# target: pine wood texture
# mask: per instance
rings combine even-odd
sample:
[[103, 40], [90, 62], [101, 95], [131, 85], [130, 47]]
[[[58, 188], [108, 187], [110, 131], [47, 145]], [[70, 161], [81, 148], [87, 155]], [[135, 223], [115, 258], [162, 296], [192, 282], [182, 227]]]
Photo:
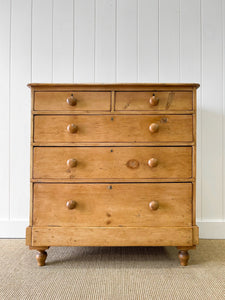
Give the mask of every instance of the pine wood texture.
[[[192, 198], [192, 183], [167, 183], [156, 184], [152, 183], [148, 184], [144, 183], [142, 184], [34, 184], [34, 209], [33, 222], [34, 226], [73, 226], [80, 227], [99, 226], [103, 227], [126, 226], [132, 227], [161, 226], [192, 226], [192, 206], [191, 202]], [[149, 205], [157, 201], [159, 207], [152, 210]]]
[[193, 106], [192, 96], [192, 92], [176, 92], [170, 91], [172, 92], [116, 92], [115, 110], [124, 111], [134, 110], [143, 111], [154, 111], [161, 110], [161, 111], [165, 110], [166, 111], [171, 110], [178, 111], [187, 110], [192, 110]]
[[[66, 178], [70, 179], [77, 178], [98, 179], [103, 178], [129, 179], [159, 178], [163, 179], [172, 178], [192, 178], [192, 147], [34, 147], [34, 163], [33, 178]], [[140, 165], [136, 168], [131, 168], [127, 165], [131, 159], [135, 159]], [[148, 162], [153, 159], [157, 160], [157, 165], [150, 166]], [[73, 167], [72, 161], [76, 161]]]
[[30, 225], [27, 229], [26, 244], [40, 252], [36, 256], [39, 267], [45, 265], [47, 254], [45, 250], [52, 246], [178, 246], [181, 265], [187, 265], [188, 259], [187, 251], [196, 247], [199, 235], [195, 217], [196, 195], [195, 191], [196, 163], [196, 90], [199, 84], [30, 84], [32, 94], [31, 151], [31, 182]]
[[47, 243], [50, 246], [175, 246], [180, 243], [184, 246], [192, 246], [192, 227], [33, 227], [32, 232], [32, 244], [36, 247]]
[[[135, 115], [93, 116], [94, 115], [86, 116], [35, 116], [34, 123], [34, 142], [44, 143], [47, 142], [67, 142], [71, 143], [82, 142], [130, 142], [134, 143], [139, 142], [147, 143], [162, 142], [193, 142], [192, 115], [177, 115], [137, 116]], [[72, 132], [69, 127], [76, 127], [76, 131]], [[151, 129], [154, 125], [159, 128], [155, 131]]]
[[[35, 95], [34, 110], [50, 110], [48, 111], [56, 110], [65, 110], [73, 112], [74, 111], [83, 111], [87, 110], [94, 111], [98, 110], [103, 111], [109, 111], [111, 103], [111, 92], [90, 92], [72, 91], [70, 92], [36, 92]], [[67, 101], [71, 96], [72, 94], [75, 100], [76, 100], [76, 104], [72, 105], [72, 101]]]

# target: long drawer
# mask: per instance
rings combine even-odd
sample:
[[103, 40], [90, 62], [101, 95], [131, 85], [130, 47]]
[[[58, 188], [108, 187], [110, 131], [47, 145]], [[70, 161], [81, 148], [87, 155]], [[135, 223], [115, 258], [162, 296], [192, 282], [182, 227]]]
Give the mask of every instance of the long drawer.
[[109, 111], [111, 104], [111, 92], [80, 92], [73, 91], [75, 92], [36, 92], [34, 100], [34, 109], [42, 111], [42, 110], [46, 110], [53, 111], [51, 110], [59, 111], [57, 110], [72, 111], [70, 112], [77, 111]]
[[45, 116], [41, 115], [37, 115], [34, 119], [34, 142], [50, 142], [54, 143], [67, 142], [73, 143], [82, 142], [137, 142], [153, 143], [151, 142], [191, 142], [193, 139], [193, 128], [192, 115], [147, 115], [143, 116], [137, 115], [97, 115], [81, 116], [71, 115], [67, 116], [49, 115]]
[[164, 92], [150, 92], [146, 91], [144, 92], [116, 92], [115, 103], [115, 110], [122, 111], [164, 111], [185, 111], [192, 110], [193, 106], [193, 97], [192, 92], [180, 92], [176, 91]]
[[34, 147], [34, 159], [33, 178], [59, 178], [76, 179], [81, 178], [90, 179], [113, 178], [124, 179], [163, 178], [175, 179], [178, 178], [192, 178], [192, 147]]
[[150, 226], [191, 226], [192, 218], [192, 183], [164, 183], [154, 184], [142, 183], [140, 184], [49, 184], [34, 184], [34, 201], [33, 226], [100, 226], [106, 227], [117, 226], [135, 226], [139, 227]]

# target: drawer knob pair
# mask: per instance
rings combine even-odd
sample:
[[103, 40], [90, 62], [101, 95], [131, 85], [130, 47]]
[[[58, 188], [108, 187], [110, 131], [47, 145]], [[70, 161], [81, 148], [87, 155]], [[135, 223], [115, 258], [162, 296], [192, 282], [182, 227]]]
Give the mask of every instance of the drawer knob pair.
[[158, 132], [159, 128], [159, 125], [156, 123], [152, 123], [151, 125], [150, 123], [149, 130], [151, 133], [155, 133]]
[[67, 160], [67, 165], [69, 168], [73, 168], [77, 166], [77, 160], [73, 158]]
[[149, 204], [149, 208], [154, 211], [158, 209], [159, 208], [159, 204], [158, 201], [154, 200], [155, 201], [151, 201]]
[[69, 202], [68, 200], [66, 204], [67, 208], [71, 210], [75, 208], [77, 204], [74, 200], [69, 200]]
[[157, 106], [159, 102], [159, 98], [155, 96], [155, 95], [154, 93], [152, 97], [150, 97], [149, 102], [151, 106]]
[[71, 96], [67, 98], [66, 103], [67, 101], [67, 104], [71, 106], [75, 106], [77, 103], [77, 99], [75, 98], [74, 97], [72, 93]]
[[78, 126], [72, 123], [73, 124], [69, 124], [67, 127], [67, 131], [70, 133], [76, 133], [78, 130]]

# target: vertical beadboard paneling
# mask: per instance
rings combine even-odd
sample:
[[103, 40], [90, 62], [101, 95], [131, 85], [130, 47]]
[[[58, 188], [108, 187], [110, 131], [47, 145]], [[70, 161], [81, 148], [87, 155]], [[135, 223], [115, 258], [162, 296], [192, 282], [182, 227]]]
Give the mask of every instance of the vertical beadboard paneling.
[[53, 82], [69, 82], [67, 83], [73, 82], [73, 0], [54, 0], [53, 5]]
[[202, 93], [203, 104], [202, 117], [202, 158], [203, 162], [202, 167], [202, 197], [204, 200], [202, 203], [202, 217], [205, 219], [222, 219], [222, 89], [223, 85], [222, 78], [222, 28], [221, 1], [205, 0], [202, 3], [202, 58], [203, 62]]
[[124, 1], [117, 0], [117, 82], [136, 82], [138, 74], [138, 60], [137, 62], [138, 54], [138, 35], [137, 37], [138, 27], [137, 29], [138, 19], [137, 0], [122, 0]]
[[159, 0], [159, 82], [179, 82], [179, 21], [179, 0]]
[[53, 69], [52, 60], [53, 58], [52, 53], [53, 49], [52, 40], [52, 26], [53, 20], [52, 16], [53, 12], [53, 0], [33, 0], [33, 5], [32, 28], [32, 82], [52, 82], [53, 78]]
[[200, 61], [201, 50], [200, 41], [200, 0], [180, 0], [180, 82], [200, 82], [200, 74], [201, 70]]
[[24, 219], [28, 218], [29, 196], [29, 151], [30, 138], [30, 96], [29, 89], [25, 86], [31, 80], [31, 54], [30, 50], [31, 40], [31, 2], [26, 0], [12, 0], [12, 11], [11, 34], [11, 76], [10, 109], [10, 215], [11, 219]]
[[[201, 10], [200, 0], [180, 0], [180, 82], [199, 82], [200, 84], [201, 78], [201, 25], [200, 20]], [[196, 205], [197, 214], [197, 218], [201, 220], [201, 160], [201, 94], [201, 87], [197, 91], [197, 158], [196, 195], [197, 202]]]
[[25, 85], [29, 82], [137, 82], [201, 82], [201, 87], [198, 91], [198, 107], [197, 138], [198, 142], [197, 157], [197, 218], [203, 220], [199, 223], [201, 237], [224, 237], [224, 223], [220, 222], [225, 215], [225, 78], [225, 0], [66, 0], [0, 0], [0, 87], [1, 91], [0, 130], [0, 199], [0, 235], [6, 237], [18, 237], [24, 235], [24, 225], [28, 219], [29, 193], [29, 141], [30, 119], [30, 91]]
[[11, 54], [10, 42], [11, 38], [10, 33], [11, 29], [10, 28], [10, 1], [6, 0], [2, 0], [0, 8], [0, 85], [1, 95], [0, 102], [1, 106], [0, 113], [0, 150], [1, 148], [0, 162], [0, 219], [7, 219], [9, 216], [9, 151], [10, 147], [9, 142], [9, 121], [10, 99], [9, 100], [10, 92], [10, 52]]
[[225, 0], [221, 0], [222, 2], [222, 43], [223, 43], [222, 47], [223, 51], [222, 54], [223, 72], [222, 78], [223, 86], [223, 96], [222, 100], [223, 106], [223, 144], [222, 152], [223, 166], [223, 176], [222, 180], [223, 184], [223, 189], [222, 193], [223, 197], [223, 218], [225, 222], [225, 153], [224, 155], [225, 151]]
[[95, 46], [95, 82], [115, 82], [115, 18], [116, 0], [97, 0], [96, 3], [96, 23]]
[[158, 19], [158, 0], [138, 0], [138, 43], [139, 47], [138, 52], [138, 82], [157, 82], [158, 80]]
[[95, 5], [96, 0], [75, 0], [74, 13], [74, 22], [75, 26], [74, 31], [74, 37], [75, 41], [74, 48], [74, 81], [83, 83], [88, 82], [94, 82], [95, 64], [94, 66], [95, 58]]

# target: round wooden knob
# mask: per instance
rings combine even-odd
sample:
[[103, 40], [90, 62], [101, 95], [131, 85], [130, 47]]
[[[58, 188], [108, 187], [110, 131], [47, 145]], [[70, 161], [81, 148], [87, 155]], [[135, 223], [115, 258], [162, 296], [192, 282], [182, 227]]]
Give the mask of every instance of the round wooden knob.
[[69, 124], [67, 127], [67, 131], [70, 133], [76, 133], [78, 130], [78, 126], [74, 124]]
[[68, 201], [67, 201], [66, 205], [69, 210], [70, 208], [70, 210], [75, 208], [77, 204], [74, 200], [70, 200]]
[[149, 102], [151, 106], [155, 106], [158, 105], [159, 101], [158, 96], [157, 98], [154, 94], [152, 95], [154, 96], [150, 97]]
[[159, 204], [158, 201], [154, 201], [156, 200], [152, 201], [149, 203], [149, 206], [152, 211], [153, 210], [157, 210], [159, 208]]
[[149, 129], [151, 133], [155, 133], [158, 132], [159, 128], [159, 125], [155, 123], [152, 123], [149, 127]]
[[77, 166], [77, 160], [73, 158], [67, 160], [67, 165], [69, 168], [73, 168]]
[[149, 167], [151, 167], [152, 168], [157, 166], [158, 164], [158, 160], [156, 158], [153, 158], [149, 159], [148, 163]]
[[67, 98], [66, 103], [67, 101], [67, 104], [71, 106], [75, 106], [77, 103], [77, 99], [75, 98], [74, 97], [72, 93], [71, 96]]

